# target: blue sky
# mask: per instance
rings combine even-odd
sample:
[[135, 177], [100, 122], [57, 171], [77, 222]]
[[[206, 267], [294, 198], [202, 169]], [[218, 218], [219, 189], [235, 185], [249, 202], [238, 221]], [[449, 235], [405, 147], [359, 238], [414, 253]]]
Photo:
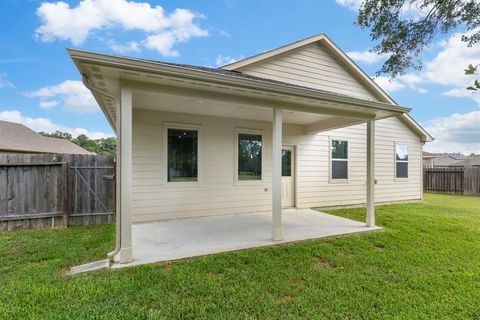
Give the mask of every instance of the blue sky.
[[[67, 47], [181, 63], [214, 66], [280, 46], [319, 33], [326, 33], [370, 75], [374, 75], [385, 58], [372, 55], [368, 51], [373, 45], [367, 32], [354, 25], [359, 0], [309, 1], [305, 0], [279, 1], [237, 0], [179, 1], [115, 0], [51, 1], [1, 0], [0, 5], [1, 42], [0, 51], [0, 119], [21, 122], [36, 130], [50, 131], [60, 129], [75, 134], [86, 133], [95, 138], [112, 134], [109, 126], [88, 92], [81, 84], [79, 74], [66, 52]], [[463, 90], [470, 81], [461, 71], [469, 63], [479, 64], [480, 48], [468, 48], [459, 41], [460, 34], [454, 33], [437, 38], [423, 57], [425, 68], [421, 71], [414, 71], [392, 83], [385, 78], [376, 79], [399, 104], [413, 108], [412, 115], [437, 138], [436, 142], [426, 146], [426, 150], [453, 152], [480, 153], [480, 94], [473, 95]]]

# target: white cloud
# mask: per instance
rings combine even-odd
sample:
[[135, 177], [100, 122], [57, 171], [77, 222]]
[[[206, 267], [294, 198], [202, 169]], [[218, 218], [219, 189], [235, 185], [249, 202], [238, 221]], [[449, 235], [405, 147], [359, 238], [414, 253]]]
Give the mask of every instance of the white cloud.
[[113, 40], [111, 40], [110, 42], [109, 40], [109, 45], [112, 50], [117, 53], [137, 52], [139, 52], [140, 48], [139, 43], [135, 41], [131, 41], [123, 44], [117, 42]]
[[239, 60], [243, 59], [243, 57], [238, 58], [238, 59], [230, 57], [231, 56], [223, 56], [219, 54], [216, 58], [215, 61], [216, 66], [219, 67], [233, 63]]
[[45, 107], [45, 105], [53, 107], [50, 102], [54, 99], [61, 99], [65, 108], [73, 111], [82, 112], [98, 111], [99, 109], [98, 105], [90, 91], [85, 87], [81, 81], [73, 80], [66, 80], [61, 83], [56, 85], [44, 87], [36, 91], [25, 93], [29, 97], [35, 97], [41, 99], [40, 105], [43, 101]]
[[25, 116], [19, 111], [15, 110], [7, 110], [3, 111], [0, 111], [0, 120], [18, 123], [20, 123], [28, 127], [33, 130], [38, 132], [42, 131], [51, 133], [57, 131], [57, 130], [70, 133], [74, 138], [81, 134], [84, 134], [93, 139], [98, 139], [113, 136], [113, 134], [109, 133], [94, 131], [90, 131], [86, 129], [82, 128], [73, 128], [58, 124], [53, 122], [47, 118], [33, 118]]
[[475, 111], [470, 113], [460, 114], [456, 113], [446, 117], [435, 118], [425, 123], [424, 126], [427, 131], [435, 137], [435, 141], [425, 144], [425, 150], [432, 152], [460, 152], [466, 154], [474, 153], [479, 154], [480, 152], [480, 111]]
[[336, 3], [349, 9], [355, 11], [357, 11], [360, 7], [364, 0], [336, 0]]
[[377, 54], [367, 50], [368, 51], [356, 51], [346, 52], [349, 57], [357, 62], [361, 62], [369, 64], [372, 64], [384, 59], [389, 55], [381, 54]]
[[50, 109], [58, 105], [60, 103], [56, 100], [47, 100], [43, 101], [39, 101], [41, 102], [39, 104], [41, 108], [46, 109]]
[[476, 46], [468, 47], [466, 43], [461, 41], [461, 34], [457, 33], [449, 37], [447, 40], [440, 43], [441, 51], [430, 61], [425, 64], [424, 76], [427, 81], [444, 85], [462, 86], [466, 87], [472, 79], [469, 77], [464, 74], [464, 70], [469, 63], [475, 65], [480, 63], [480, 46]]
[[0, 88], [13, 88], [15, 87], [12, 82], [11, 82], [7, 79], [7, 75], [5, 74], [0, 74]]
[[396, 79], [392, 80], [388, 77], [383, 76], [380, 76], [372, 78], [384, 91], [389, 92], [389, 93], [398, 91], [403, 89], [407, 86], [405, 84], [401, 82]]
[[[126, 31], [136, 30], [145, 32], [147, 35], [141, 43], [148, 48], [157, 50], [161, 54], [167, 56], [174, 56], [179, 54], [172, 47], [178, 43], [187, 41], [193, 37], [202, 37], [208, 35], [208, 31], [198, 26], [194, 20], [203, 16], [186, 9], [176, 9], [169, 14], [160, 6], [151, 6], [149, 3], [123, 0], [82, 0], [75, 8], [64, 2], [43, 2], [37, 10], [37, 14], [42, 21], [42, 25], [36, 29], [35, 34], [39, 40], [49, 42], [57, 40], [69, 40], [75, 45], [81, 45], [94, 33], [109, 29], [120, 28]], [[134, 45], [129, 48], [139, 48]], [[126, 49], [120, 46], [120, 50]]]

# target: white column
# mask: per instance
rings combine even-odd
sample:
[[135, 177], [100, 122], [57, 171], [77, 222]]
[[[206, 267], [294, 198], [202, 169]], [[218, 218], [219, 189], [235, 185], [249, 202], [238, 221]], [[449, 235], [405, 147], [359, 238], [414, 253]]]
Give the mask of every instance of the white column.
[[375, 226], [375, 120], [367, 120], [367, 185], [367, 201], [366, 206], [367, 210], [366, 221], [366, 226], [371, 227]]
[[121, 224], [120, 248], [119, 257], [120, 263], [127, 263], [132, 261], [132, 235], [131, 212], [132, 178], [132, 89], [122, 87], [121, 93], [120, 113], [116, 116], [121, 118], [119, 119], [120, 127], [118, 130], [120, 148], [119, 153], [120, 176], [116, 177], [120, 179], [120, 207], [117, 215], [117, 219], [121, 219]]
[[273, 108], [273, 123], [272, 146], [272, 223], [273, 227], [272, 234], [272, 239], [276, 241], [282, 240], [282, 230], [281, 186], [282, 147], [282, 110], [278, 108]]

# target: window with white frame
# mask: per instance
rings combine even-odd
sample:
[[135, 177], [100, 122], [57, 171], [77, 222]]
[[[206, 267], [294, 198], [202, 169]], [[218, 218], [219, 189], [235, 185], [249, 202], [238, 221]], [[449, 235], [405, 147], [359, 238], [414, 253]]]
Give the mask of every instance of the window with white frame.
[[196, 182], [198, 179], [198, 130], [174, 128], [167, 128], [167, 182]]
[[254, 133], [243, 133], [239, 132], [237, 135], [237, 181], [258, 181], [262, 180], [262, 135]]
[[395, 146], [395, 177], [398, 179], [404, 179], [408, 178], [408, 145], [403, 143], [396, 143]]
[[331, 142], [331, 154], [330, 159], [331, 157], [330, 176], [331, 180], [344, 181], [348, 180], [348, 141], [344, 140], [332, 139]]

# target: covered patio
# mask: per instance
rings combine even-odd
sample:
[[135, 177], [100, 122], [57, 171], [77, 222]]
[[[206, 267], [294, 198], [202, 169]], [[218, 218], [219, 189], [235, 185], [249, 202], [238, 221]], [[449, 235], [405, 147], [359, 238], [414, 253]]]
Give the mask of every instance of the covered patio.
[[282, 210], [283, 240], [275, 241], [270, 237], [271, 227], [271, 212], [263, 212], [182, 219], [175, 219], [150, 223], [134, 224], [132, 230], [133, 260], [129, 263], [123, 264], [117, 263], [112, 266], [115, 268], [157, 262], [189, 258], [193, 257], [257, 247], [267, 246], [304, 240], [336, 236], [383, 229], [377, 226], [367, 227], [363, 223], [309, 209], [286, 209]]
[[[75, 50], [69, 50], [83, 77], [85, 85], [91, 90], [117, 135], [118, 146], [117, 171], [117, 230], [116, 249], [108, 255], [115, 261], [114, 267], [186, 258], [214, 253], [379, 229], [375, 224], [375, 120], [402, 115], [410, 109], [388, 103], [362, 99], [255, 77], [223, 70], [163, 63], [97, 54]], [[367, 214], [363, 223], [329, 215], [309, 209], [293, 209], [297, 206], [294, 200], [292, 209], [282, 209], [282, 149], [286, 142], [284, 126], [294, 125], [301, 129], [295, 136], [310, 136], [323, 131], [355, 125], [366, 124], [365, 141], [365, 182], [362, 187], [366, 194]], [[182, 189], [167, 179], [167, 142], [158, 143], [172, 124], [200, 133], [205, 143], [200, 148], [214, 152], [226, 145], [217, 158], [209, 155], [208, 161], [199, 161], [199, 172], [217, 166], [221, 167], [225, 183], [214, 186], [216, 178], [205, 174], [193, 182], [184, 184], [191, 187]], [[234, 152], [233, 133], [237, 130], [263, 129], [265, 151], [265, 174], [250, 189], [255, 193], [244, 193], [242, 198], [238, 195], [249, 187], [238, 180], [238, 171], [231, 156]], [[142, 175], [157, 177], [150, 185], [141, 186], [151, 198], [136, 200], [134, 177], [134, 153], [139, 151], [138, 147], [147, 144], [153, 148], [140, 150], [144, 158], [153, 154], [153, 161]], [[224, 207], [208, 207], [209, 203], [219, 201], [234, 203], [226, 212]], [[135, 138], [135, 132], [146, 132], [149, 138], [144, 141]], [[154, 212], [149, 208], [162, 208], [178, 205], [175, 210]], [[247, 209], [254, 197], [260, 200], [255, 210]], [[133, 121], [141, 117], [144, 125], [136, 128]], [[224, 198], [218, 194], [226, 188], [232, 193]], [[141, 202], [141, 206], [132, 207], [133, 201]], [[230, 214], [241, 211], [239, 203], [244, 207], [242, 214]], [[176, 192], [183, 197], [170, 198]], [[175, 115], [173, 121], [167, 117]], [[218, 137], [226, 139], [219, 142]], [[198, 199], [198, 204], [191, 200]]]

